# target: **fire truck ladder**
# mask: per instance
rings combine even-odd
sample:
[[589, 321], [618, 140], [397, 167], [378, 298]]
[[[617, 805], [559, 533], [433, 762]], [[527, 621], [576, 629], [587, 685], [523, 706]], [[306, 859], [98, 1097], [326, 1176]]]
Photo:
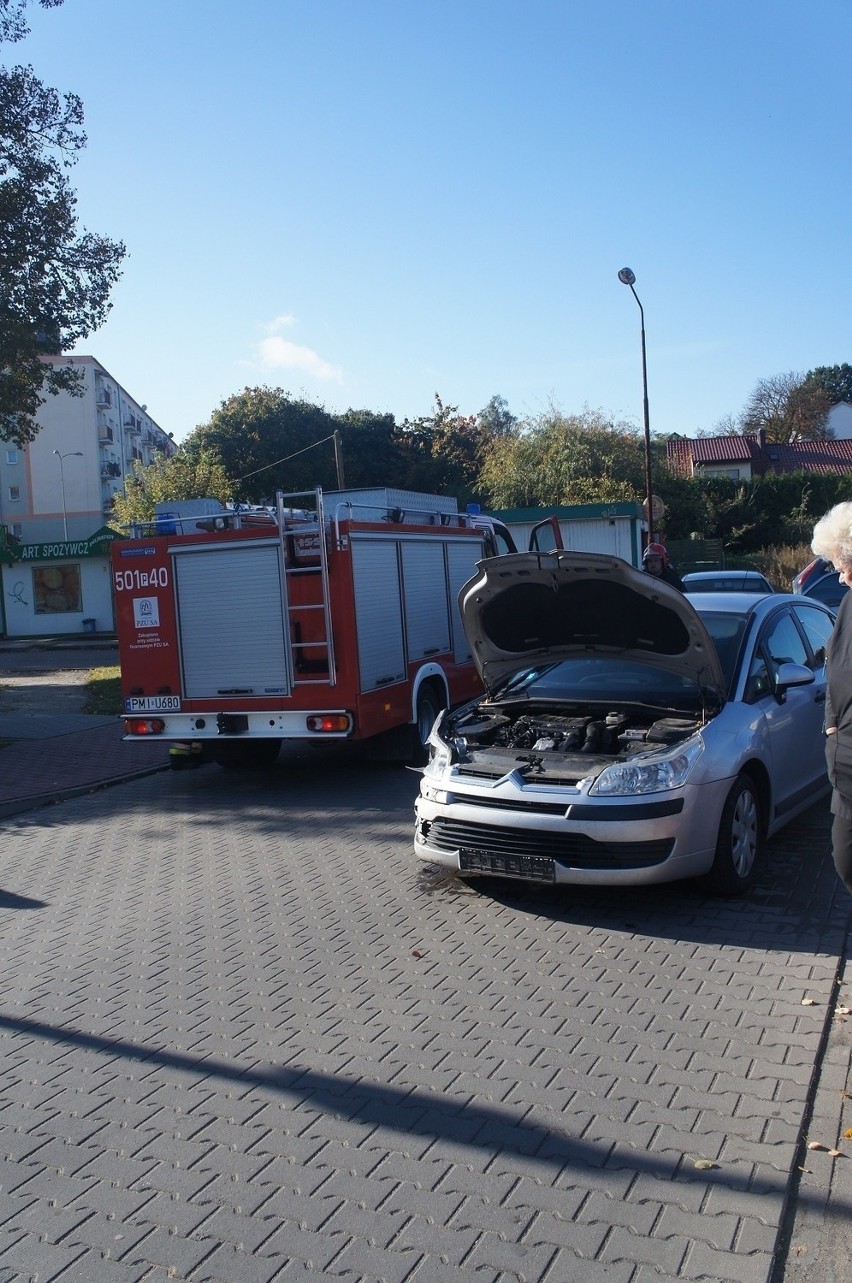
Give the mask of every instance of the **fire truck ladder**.
[[[312, 491], [286, 493], [278, 492], [276, 496], [278, 522], [283, 551], [287, 611], [293, 662], [293, 686], [314, 685], [336, 686], [336, 672], [330, 604], [328, 555], [322, 491], [319, 487]], [[311, 557], [312, 564], [300, 565], [296, 550], [298, 537], [316, 538], [318, 563]], [[322, 622], [317, 640], [303, 640], [300, 617], [313, 612], [321, 612]], [[290, 502], [311, 497], [316, 503], [316, 524], [312, 514], [293, 513]], [[298, 601], [294, 606], [292, 588], [296, 577], [304, 580]], [[319, 589], [318, 600], [311, 600], [310, 585]]]

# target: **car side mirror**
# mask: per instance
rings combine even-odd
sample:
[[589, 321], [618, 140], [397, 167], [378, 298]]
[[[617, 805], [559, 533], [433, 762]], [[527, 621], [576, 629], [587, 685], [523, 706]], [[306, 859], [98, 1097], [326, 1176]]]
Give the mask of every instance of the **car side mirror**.
[[775, 696], [779, 703], [783, 703], [788, 689], [796, 687], [801, 687], [812, 684], [816, 677], [812, 670], [801, 664], [790, 662], [784, 662], [777, 668], [775, 683]]

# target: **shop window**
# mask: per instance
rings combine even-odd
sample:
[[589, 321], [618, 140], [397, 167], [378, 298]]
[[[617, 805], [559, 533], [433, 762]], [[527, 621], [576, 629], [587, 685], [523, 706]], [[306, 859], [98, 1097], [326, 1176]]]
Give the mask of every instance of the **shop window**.
[[82, 612], [81, 571], [79, 563], [67, 564], [36, 568], [32, 570], [34, 610], [36, 614], [45, 614]]

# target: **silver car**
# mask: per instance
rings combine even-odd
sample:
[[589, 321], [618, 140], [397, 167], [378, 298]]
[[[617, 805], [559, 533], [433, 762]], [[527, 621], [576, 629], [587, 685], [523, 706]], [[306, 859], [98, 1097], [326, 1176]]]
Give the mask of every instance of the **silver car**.
[[687, 593], [708, 592], [729, 592], [736, 591], [743, 592], [766, 593], [775, 591], [772, 585], [760, 572], [748, 570], [692, 571], [682, 576], [682, 582]]
[[464, 877], [490, 874], [544, 883], [627, 886], [702, 876], [713, 894], [743, 895], [755, 881], [762, 842], [828, 790], [823, 747], [824, 659], [834, 615], [822, 605], [792, 594], [703, 594], [692, 599], [614, 556], [560, 551], [509, 555], [485, 560], [458, 596], [466, 633], [487, 694], [437, 719], [416, 805], [415, 852], [420, 859], [458, 871]]

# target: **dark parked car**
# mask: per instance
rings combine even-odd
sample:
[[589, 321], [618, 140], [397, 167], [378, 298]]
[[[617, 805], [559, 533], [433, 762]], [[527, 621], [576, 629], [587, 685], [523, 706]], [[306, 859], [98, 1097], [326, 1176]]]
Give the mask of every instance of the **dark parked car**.
[[772, 584], [759, 572], [751, 570], [736, 570], [697, 571], [686, 574], [681, 578], [687, 593], [704, 592], [745, 592], [768, 593], [774, 592]]
[[815, 558], [792, 580], [792, 593], [803, 595], [823, 603], [831, 609], [836, 610], [848, 589], [846, 585], [840, 582], [837, 572], [832, 563], [821, 558]]

